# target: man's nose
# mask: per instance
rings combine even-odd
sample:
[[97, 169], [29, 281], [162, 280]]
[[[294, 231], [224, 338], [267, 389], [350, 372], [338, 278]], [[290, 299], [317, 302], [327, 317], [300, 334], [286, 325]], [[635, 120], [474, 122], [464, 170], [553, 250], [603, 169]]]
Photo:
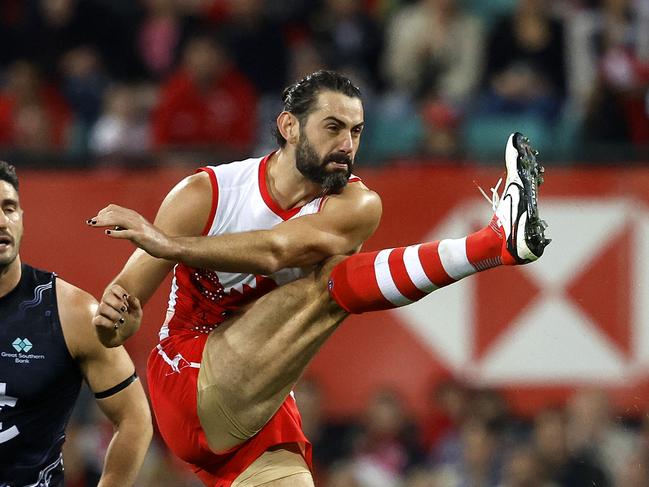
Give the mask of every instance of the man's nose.
[[352, 136], [351, 132], [344, 132], [344, 133], [340, 142], [339, 146], [339, 150], [344, 153], [349, 154], [352, 152], [353, 148], [353, 143]]

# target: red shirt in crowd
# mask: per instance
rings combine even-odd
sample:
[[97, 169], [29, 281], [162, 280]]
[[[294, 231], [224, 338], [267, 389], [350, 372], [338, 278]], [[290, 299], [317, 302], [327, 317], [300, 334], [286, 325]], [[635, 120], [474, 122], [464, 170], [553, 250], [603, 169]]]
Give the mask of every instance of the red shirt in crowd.
[[198, 147], [217, 146], [227, 149], [241, 150], [247, 148], [254, 140], [257, 119], [256, 115], [257, 95], [251, 83], [243, 75], [231, 68], [206, 88], [202, 88], [197, 85], [187, 72], [181, 69], [169, 79], [162, 88], [160, 99], [153, 116], [153, 133], [155, 147], [184, 146]]
[[[66, 146], [67, 133], [72, 117], [72, 112], [61, 94], [54, 88], [50, 86], [42, 86], [30, 101], [22, 101], [11, 91], [0, 92], [0, 146], [13, 146], [19, 148], [29, 148], [35, 146], [50, 150], [60, 150]], [[30, 139], [43, 137], [48, 140], [31, 141]]]

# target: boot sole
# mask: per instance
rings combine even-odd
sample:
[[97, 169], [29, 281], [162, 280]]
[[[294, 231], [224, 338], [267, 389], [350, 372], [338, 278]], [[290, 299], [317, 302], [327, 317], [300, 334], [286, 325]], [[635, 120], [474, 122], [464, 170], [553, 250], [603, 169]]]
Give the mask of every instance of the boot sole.
[[539, 217], [538, 204], [538, 191], [539, 187], [544, 181], [543, 175], [544, 171], [544, 167], [540, 164], [537, 158], [538, 153], [531, 145], [529, 139], [519, 132], [515, 132], [513, 139], [513, 144], [518, 153], [517, 162], [517, 172], [523, 184], [524, 202], [527, 212], [527, 219], [525, 227], [525, 240], [528, 247], [531, 252], [538, 257], [542, 255], [546, 246], [551, 242], [551, 239], [546, 238], [544, 232], [548, 226], [546, 222]]

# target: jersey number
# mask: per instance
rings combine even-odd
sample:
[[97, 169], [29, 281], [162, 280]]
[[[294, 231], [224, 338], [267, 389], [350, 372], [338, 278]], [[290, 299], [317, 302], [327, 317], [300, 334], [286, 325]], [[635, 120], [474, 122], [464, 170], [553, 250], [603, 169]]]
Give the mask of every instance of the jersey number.
[[[0, 411], [5, 407], [14, 407], [17, 402], [17, 398], [6, 395], [6, 383], [0, 383]], [[0, 421], [0, 444], [8, 441], [15, 437], [19, 434], [19, 430], [15, 425], [5, 430], [2, 429], [2, 424]]]

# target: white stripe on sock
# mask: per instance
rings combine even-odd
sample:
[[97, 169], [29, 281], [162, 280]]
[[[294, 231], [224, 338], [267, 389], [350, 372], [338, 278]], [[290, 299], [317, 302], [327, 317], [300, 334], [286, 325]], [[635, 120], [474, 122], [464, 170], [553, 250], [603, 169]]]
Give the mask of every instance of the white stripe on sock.
[[377, 254], [374, 264], [376, 277], [379, 288], [384, 298], [396, 306], [404, 306], [413, 302], [401, 294], [394, 282], [390, 272], [388, 261], [390, 254], [393, 249], [384, 249]]
[[476, 272], [476, 270], [468, 260], [466, 252], [466, 237], [459, 239], [447, 239], [440, 241], [438, 248], [439, 255], [443, 268], [449, 276], [455, 280], [461, 279]]
[[406, 247], [403, 256], [405, 267], [408, 275], [416, 287], [423, 292], [429, 293], [439, 288], [427, 277], [421, 263], [418, 252], [421, 244]]

